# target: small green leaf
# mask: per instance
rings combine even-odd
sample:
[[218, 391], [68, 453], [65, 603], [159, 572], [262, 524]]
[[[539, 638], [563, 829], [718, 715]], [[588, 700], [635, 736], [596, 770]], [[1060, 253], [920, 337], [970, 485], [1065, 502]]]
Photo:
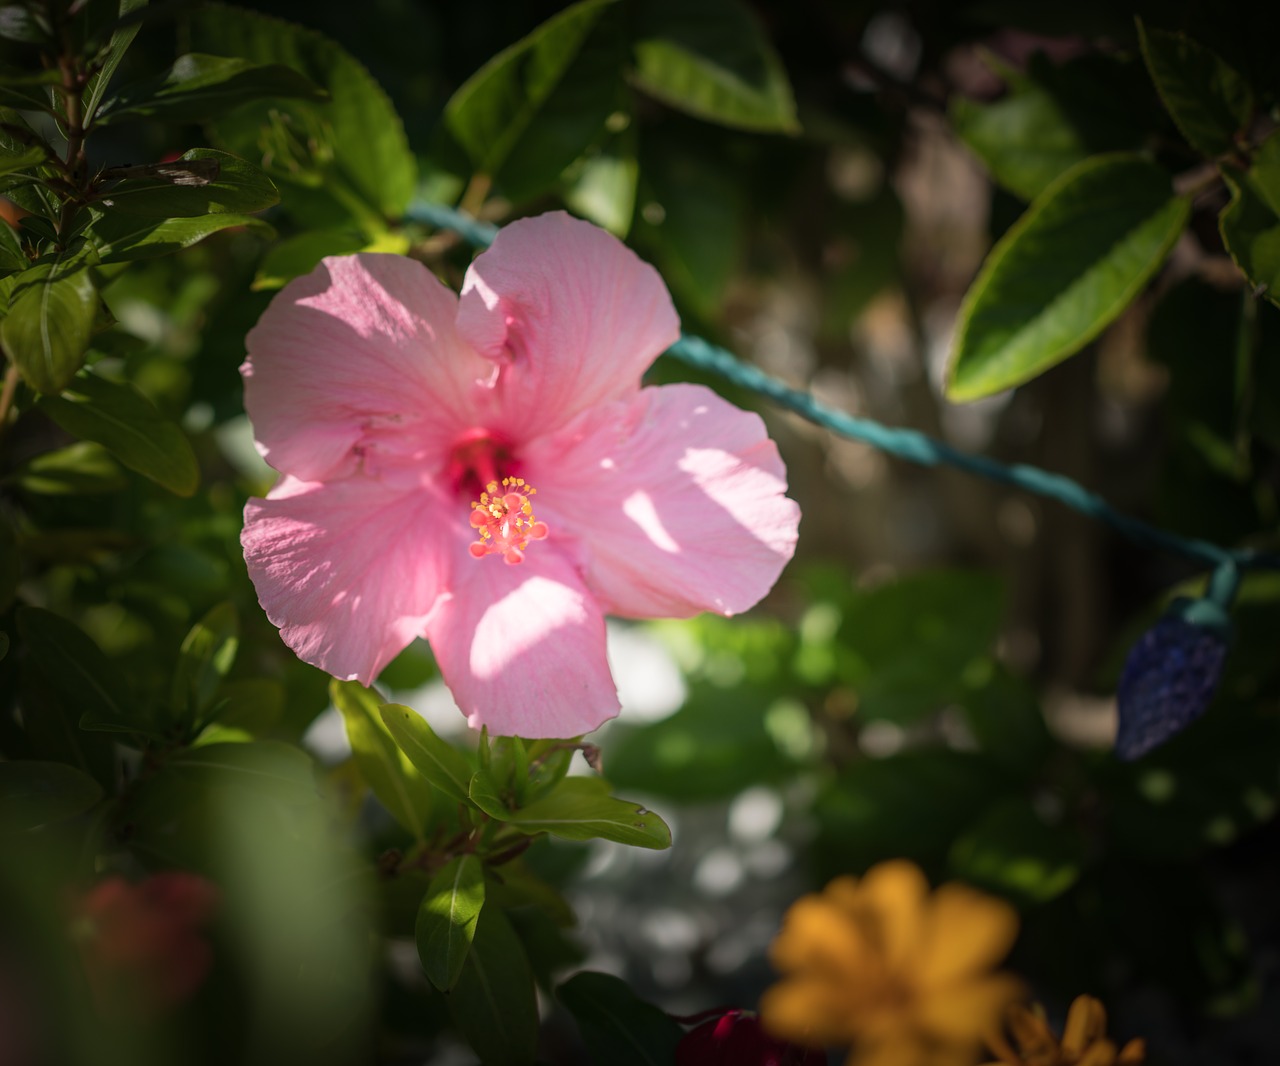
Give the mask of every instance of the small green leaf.
[[969, 883], [984, 887], [1023, 905], [1042, 904], [1063, 894], [1078, 880], [1083, 866], [1083, 847], [1080, 838], [1065, 828], [1045, 824], [1023, 797], [1000, 799], [984, 812], [975, 823], [957, 839], [951, 850], [950, 862], [953, 875]]
[[1187, 222], [1190, 200], [1175, 195], [1167, 172], [1139, 155], [1118, 153], [1086, 159], [1048, 187], [991, 252], [961, 306], [946, 392], [951, 401], [975, 400], [1021, 384], [1075, 353], [1098, 334], [1125, 309], [1162, 263]]
[[1251, 121], [1254, 109], [1253, 93], [1242, 77], [1215, 53], [1203, 45], [1181, 34], [1158, 29], [1147, 29], [1139, 19], [1138, 29], [1142, 52], [1153, 81], [1170, 115], [1189, 143], [1204, 155], [1212, 158], [1234, 150], [1236, 137]]
[[378, 693], [352, 681], [343, 682], [335, 679], [329, 683], [330, 698], [341, 714], [360, 774], [395, 820], [419, 841], [425, 840], [432, 804], [431, 782], [421, 774], [401, 750], [383, 722], [381, 711], [383, 702]]
[[72, 817], [85, 811], [103, 796], [102, 788], [93, 778], [69, 765], [56, 762], [26, 761], [2, 761], [0, 765], [0, 834], [19, 832]]
[[535, 1060], [538, 1031], [538, 1015], [535, 984], [526, 952], [504, 913], [496, 907], [487, 907], [479, 915], [470, 950], [466, 955], [460, 975], [452, 990], [446, 994], [449, 1011], [458, 1029], [478, 1056], [483, 1066], [527, 1066]]
[[466, 854], [452, 860], [433, 877], [419, 908], [415, 928], [415, 935], [419, 957], [425, 973], [432, 985], [443, 991], [451, 990], [458, 981], [472, 944], [477, 922], [485, 901], [485, 882], [482, 864], [474, 854]]
[[512, 812], [502, 798], [491, 771], [482, 767], [472, 775], [468, 788], [468, 798], [473, 805], [490, 817], [500, 821], [509, 821], [512, 817]]
[[17, 612], [18, 630], [32, 662], [48, 684], [81, 714], [82, 726], [130, 731], [147, 731], [150, 727], [129, 699], [123, 679], [95, 643], [78, 626], [47, 610], [33, 607], [20, 607]]
[[[22, 249], [21, 243], [15, 230], [10, 225], [2, 225], [0, 229], [0, 277], [20, 272], [26, 269], [30, 264]], [[3, 295], [3, 302], [7, 305], [8, 293]]]
[[671, 846], [670, 830], [661, 818], [637, 804], [610, 797], [607, 783], [598, 778], [570, 777], [564, 779], [550, 792], [523, 809], [510, 813], [507, 823], [523, 832], [531, 834], [544, 832], [570, 840], [606, 839], [634, 846], [660, 850]]
[[171, 704], [176, 712], [190, 722], [198, 719], [211, 705], [223, 680], [234, 662], [239, 643], [239, 625], [233, 603], [225, 602], [211, 609], [188, 633], [181, 646], [171, 688]]
[[26, 170], [39, 165], [44, 162], [47, 157], [47, 151], [40, 145], [32, 145], [13, 152], [0, 150], [0, 175]]
[[87, 81], [84, 99], [84, 114], [89, 117], [91, 125], [96, 116], [98, 108], [125, 53], [141, 28], [141, 17], [126, 18], [146, 5], [148, 0], [120, 0], [118, 8], [120, 19], [109, 40], [97, 57], [100, 67]]
[[623, 58], [616, 0], [579, 0], [488, 61], [457, 90], [446, 105], [443, 119], [448, 129], [467, 152], [476, 170], [497, 179], [509, 196], [520, 201], [548, 187], [601, 133], [609, 116], [626, 104], [618, 72]]
[[317, 266], [324, 257], [331, 255], [345, 255], [361, 250], [367, 243], [366, 239], [352, 229], [326, 229], [309, 231], [286, 239], [273, 246], [263, 258], [252, 285], [255, 291], [277, 289], [294, 278], [308, 273]]
[[90, 234], [96, 245], [101, 264], [112, 264], [172, 254], [223, 230], [241, 227], [269, 237], [274, 233], [273, 228], [259, 218], [233, 213], [220, 213], [194, 217], [180, 217], [157, 220], [114, 211], [92, 224]]
[[594, 1061], [612, 1066], [667, 1066], [674, 1061], [676, 1048], [685, 1032], [666, 1012], [638, 997], [623, 980], [608, 974], [583, 970], [556, 988], [556, 996], [574, 1017], [587, 1048]]
[[100, 299], [82, 254], [60, 252], [53, 260], [35, 265], [16, 276], [8, 314], [0, 323], [0, 340], [29, 385], [46, 395], [61, 392], [83, 364]]
[[107, 450], [93, 442], [81, 441], [67, 447], [35, 456], [20, 468], [15, 478], [16, 484], [24, 491], [40, 495], [65, 496], [105, 494], [121, 490], [129, 484], [129, 479]]
[[564, 194], [565, 203], [576, 213], [622, 238], [626, 237], [634, 217], [639, 169], [635, 151], [635, 137], [632, 126], [628, 124], [627, 128], [619, 135], [609, 139], [597, 152], [587, 155], [568, 176], [569, 182]]
[[267, 98], [325, 100], [326, 93], [295, 69], [278, 63], [254, 63], [242, 58], [190, 53], [179, 57], [168, 71], [149, 82], [123, 91], [121, 95], [107, 102], [98, 114], [97, 124], [105, 125], [124, 120], [151, 118], [190, 123], [215, 118], [242, 104]]
[[768, 132], [795, 133], [799, 131], [791, 88], [781, 62], [746, 4], [732, 0], [649, 0], [637, 8], [640, 21], [636, 31], [634, 85], [675, 108], [717, 124]]
[[39, 402], [41, 409], [68, 432], [106, 447], [120, 462], [180, 496], [192, 496], [199, 482], [199, 469], [190, 444], [180, 428], [162, 416], [149, 401], [128, 384], [111, 382], [87, 371], [78, 376], [57, 396], [44, 395]]
[[1225, 245], [1239, 268], [1254, 286], [1273, 303], [1280, 305], [1280, 132], [1274, 132], [1257, 148], [1250, 169], [1242, 175], [1230, 170], [1223, 173], [1232, 194], [1231, 201], [1220, 215], [1220, 227]]
[[381, 718], [400, 749], [429, 782], [454, 799], [468, 803], [468, 793], [473, 770], [465, 756], [451, 745], [439, 738], [421, 716], [409, 708], [394, 704], [384, 704], [380, 710]]
[[128, 176], [98, 200], [101, 207], [156, 219], [199, 216], [213, 213], [252, 213], [269, 207], [279, 202], [279, 193], [270, 178], [259, 168], [227, 153], [209, 149], [192, 149], [171, 163], [124, 169]]

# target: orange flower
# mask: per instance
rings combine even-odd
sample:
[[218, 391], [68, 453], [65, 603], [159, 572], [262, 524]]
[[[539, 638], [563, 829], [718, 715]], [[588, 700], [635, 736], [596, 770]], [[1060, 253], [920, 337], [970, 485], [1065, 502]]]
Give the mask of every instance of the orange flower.
[[1063, 1035], [1060, 1042], [1049, 1029], [1042, 1009], [1037, 1004], [1032, 1010], [1018, 1004], [1007, 1008], [1006, 1024], [1019, 1050], [1014, 1050], [1001, 1033], [988, 1037], [988, 1043], [999, 1059], [988, 1066], [1140, 1066], [1145, 1060], [1145, 1043], [1140, 1039], [1131, 1040], [1120, 1051], [1106, 1036], [1106, 1012], [1100, 1001], [1085, 994], [1075, 998], [1069, 1010]]
[[848, 1066], [969, 1066], [975, 1059], [985, 1036], [997, 1027], [1004, 1008], [1020, 994], [1021, 985], [1013, 976], [990, 971], [1006, 955], [1017, 935], [1018, 920], [1012, 906], [961, 884], [945, 884], [932, 894], [920, 869], [905, 860], [880, 863], [860, 879], [845, 876], [833, 880], [822, 893], [803, 897], [790, 908], [770, 951], [773, 964], [787, 976], [766, 992], [760, 1003], [763, 1026], [779, 1037], [812, 1047], [851, 1044]]

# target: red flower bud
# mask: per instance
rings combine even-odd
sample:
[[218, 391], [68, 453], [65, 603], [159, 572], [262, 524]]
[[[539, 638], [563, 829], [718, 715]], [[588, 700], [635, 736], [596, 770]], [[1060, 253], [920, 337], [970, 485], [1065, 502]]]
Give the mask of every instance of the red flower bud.
[[764, 1033], [756, 1014], [737, 1010], [730, 1010], [717, 1017], [712, 1017], [688, 1032], [676, 1047], [676, 1066], [825, 1066], [827, 1059], [823, 1051], [802, 1048]]

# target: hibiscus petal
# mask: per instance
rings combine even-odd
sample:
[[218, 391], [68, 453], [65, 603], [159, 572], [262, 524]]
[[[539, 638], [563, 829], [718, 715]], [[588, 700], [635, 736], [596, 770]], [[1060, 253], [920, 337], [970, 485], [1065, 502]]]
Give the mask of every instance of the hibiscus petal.
[[397, 255], [362, 254], [327, 258], [311, 273], [289, 283], [275, 298], [247, 338], [248, 357], [241, 369], [245, 379], [245, 401], [262, 454], [274, 468], [307, 481], [351, 473], [362, 459], [367, 467], [380, 455], [443, 456], [447, 442], [471, 423], [477, 381], [489, 375], [492, 367], [458, 340], [455, 332], [456, 298], [423, 264]]
[[740, 410], [703, 386], [681, 384], [645, 389], [627, 405], [616, 404], [585, 417], [563, 433], [532, 442], [523, 452], [527, 477], [538, 489], [537, 514], [550, 527], [552, 538], [569, 533], [580, 542], [580, 559], [589, 585], [609, 613], [632, 617], [686, 617], [708, 610], [730, 615], [748, 609], [768, 592], [795, 549], [799, 507], [786, 496], [785, 468], [758, 415]]
[[251, 499], [246, 506], [242, 542], [248, 569], [268, 618], [280, 629], [283, 640], [302, 659], [339, 678], [371, 684], [388, 662], [423, 631], [441, 590], [447, 548], [441, 536], [440, 500], [424, 488], [394, 489], [372, 479], [354, 478], [319, 484], [285, 478], [266, 499]]
[[459, 559], [454, 566], [452, 595], [442, 600], [426, 632], [445, 681], [473, 729], [487, 726], [492, 734], [535, 738], [567, 738], [590, 732], [618, 713], [619, 701], [606, 659], [604, 615], [571, 566], [548, 545], [532, 546], [524, 563], [509, 566], [497, 556]]
[[506, 431], [517, 441], [558, 428], [584, 409], [634, 393], [647, 366], [679, 337], [679, 322], [660, 275], [608, 232], [559, 211], [509, 223], [498, 234], [491, 248], [473, 262], [464, 281], [457, 321], [458, 333], [499, 367], [496, 389]]

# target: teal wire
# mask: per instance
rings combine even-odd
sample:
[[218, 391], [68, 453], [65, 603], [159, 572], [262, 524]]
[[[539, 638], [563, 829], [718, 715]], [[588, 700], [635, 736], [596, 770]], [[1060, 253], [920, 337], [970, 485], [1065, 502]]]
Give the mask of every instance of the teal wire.
[[[862, 442], [901, 459], [925, 466], [945, 465], [1058, 502], [1078, 512], [1108, 524], [1137, 543], [1169, 551], [1218, 569], [1280, 569], [1280, 556], [1251, 549], [1228, 549], [1202, 539], [1185, 537], [1146, 523], [1113, 508], [1101, 497], [1070, 478], [1027, 464], [1004, 464], [983, 455], [964, 452], [914, 429], [892, 427], [833, 408], [738, 359], [734, 354], [699, 337], [685, 334], [665, 353], [695, 368], [710, 372], [762, 396], [843, 437]], [[453, 231], [472, 246], [488, 247], [499, 229], [444, 205], [418, 200], [408, 210], [406, 218]]]

